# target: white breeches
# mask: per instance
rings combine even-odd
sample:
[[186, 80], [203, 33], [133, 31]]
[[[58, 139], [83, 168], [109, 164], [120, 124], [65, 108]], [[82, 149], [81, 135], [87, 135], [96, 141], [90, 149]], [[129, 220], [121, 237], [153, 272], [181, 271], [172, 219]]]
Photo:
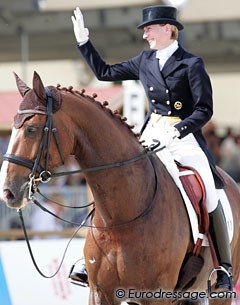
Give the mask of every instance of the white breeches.
[[[183, 165], [190, 166], [196, 169], [199, 173], [203, 180], [205, 186], [206, 192], [206, 204], [208, 212], [209, 213], [216, 209], [218, 202], [218, 198], [213, 177], [208, 160], [205, 154], [201, 148], [192, 133], [181, 139], [176, 138], [167, 145], [167, 148], [157, 153], [158, 156], [166, 167], [169, 172], [172, 176], [180, 190], [183, 188], [179, 178], [178, 171], [177, 167], [174, 161], [175, 160], [179, 162]], [[141, 137], [141, 140], [145, 140], [144, 144], [149, 145], [153, 144], [152, 139], [156, 139], [160, 141], [161, 146], [166, 145], [166, 131], [169, 127], [168, 119], [163, 116], [153, 114], [150, 119]]]

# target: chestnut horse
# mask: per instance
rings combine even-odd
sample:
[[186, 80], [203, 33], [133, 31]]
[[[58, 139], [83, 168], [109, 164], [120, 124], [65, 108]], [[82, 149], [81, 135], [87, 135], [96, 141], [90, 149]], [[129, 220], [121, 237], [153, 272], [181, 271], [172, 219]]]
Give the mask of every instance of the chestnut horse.
[[[64, 88], [50, 86], [45, 88], [38, 74], [34, 72], [32, 90], [16, 75], [16, 80], [19, 91], [23, 98], [14, 120], [14, 126], [8, 149], [1, 171], [1, 198], [11, 208], [22, 208], [33, 194], [37, 186], [41, 181], [49, 178], [52, 170], [62, 164], [69, 155], [74, 155], [83, 170], [93, 168], [86, 172], [86, 178], [95, 199], [95, 213], [92, 221], [92, 225], [87, 234], [84, 252], [89, 279], [90, 292], [89, 304], [114, 305], [126, 301], [136, 304], [152, 305], [157, 304], [170, 304], [173, 300], [166, 295], [151, 297], [152, 292], [173, 292], [176, 286], [184, 259], [192, 250], [194, 246], [187, 213], [179, 191], [163, 164], [154, 154], [149, 154], [121, 116], [113, 112], [103, 104], [81, 92], [73, 91], [72, 87]], [[233, 260], [234, 279], [236, 283], [240, 269], [239, 259], [240, 247], [240, 191], [231, 178], [221, 171], [226, 183], [226, 191], [233, 210], [234, 224], [234, 236], [231, 244]], [[192, 292], [202, 292], [206, 290], [208, 277], [213, 267], [209, 248], [203, 248], [200, 254], [204, 260], [204, 265], [191, 289]], [[175, 304], [206, 304], [206, 299], [199, 298], [196, 302], [192, 299], [176, 300]], [[211, 299], [210, 304], [231, 305], [231, 299]], [[44, 172], [39, 177], [40, 167]]]

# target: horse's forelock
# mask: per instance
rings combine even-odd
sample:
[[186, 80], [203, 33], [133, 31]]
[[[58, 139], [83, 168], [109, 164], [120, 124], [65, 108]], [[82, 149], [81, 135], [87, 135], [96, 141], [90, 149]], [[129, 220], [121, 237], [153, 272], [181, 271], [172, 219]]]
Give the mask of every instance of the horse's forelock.
[[[46, 111], [47, 109], [47, 102], [48, 101], [39, 99], [35, 93], [34, 94], [34, 90], [31, 90], [27, 92], [19, 106], [19, 110], [37, 110]], [[60, 90], [52, 86], [49, 86], [48, 89], [50, 90], [53, 100], [53, 113], [57, 112], [61, 107], [62, 101], [62, 96]], [[25, 121], [31, 118], [34, 114], [30, 113], [20, 114], [22, 113], [17, 113], [14, 118], [14, 127], [18, 129], [19, 128], [21, 128]]]

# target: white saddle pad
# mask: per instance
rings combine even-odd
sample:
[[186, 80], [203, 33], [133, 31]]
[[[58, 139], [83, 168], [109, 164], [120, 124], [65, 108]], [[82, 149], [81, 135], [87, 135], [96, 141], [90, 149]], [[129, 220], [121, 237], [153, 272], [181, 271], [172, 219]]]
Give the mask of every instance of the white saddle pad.
[[[180, 190], [183, 197], [188, 213], [190, 221], [191, 227], [194, 243], [196, 243], [198, 238], [201, 237], [203, 238], [203, 242], [202, 245], [205, 246], [209, 246], [208, 240], [206, 236], [198, 232], [198, 221], [197, 216], [193, 207], [183, 187]], [[225, 214], [228, 231], [229, 237], [230, 243], [233, 237], [233, 228], [234, 230], [233, 217], [231, 207], [228, 199], [224, 190], [222, 189], [218, 189], [220, 190], [216, 190], [219, 198], [223, 207], [224, 213]]]

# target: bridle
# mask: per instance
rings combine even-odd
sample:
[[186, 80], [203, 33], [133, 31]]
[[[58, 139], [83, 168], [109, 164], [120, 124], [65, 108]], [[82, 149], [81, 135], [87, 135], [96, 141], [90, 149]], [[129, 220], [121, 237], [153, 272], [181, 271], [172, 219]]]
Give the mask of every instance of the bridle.
[[[70, 171], [63, 172], [51, 173], [49, 169], [50, 146], [51, 140], [51, 131], [54, 137], [58, 152], [60, 156], [62, 164], [64, 164], [64, 158], [62, 149], [60, 143], [57, 129], [54, 125], [53, 118], [53, 99], [50, 91], [46, 86], [45, 90], [46, 94], [46, 102], [47, 106], [46, 111], [32, 109], [22, 110], [18, 110], [18, 114], [38, 114], [46, 116], [46, 121], [45, 125], [43, 129], [43, 133], [37, 156], [34, 161], [12, 154], [6, 154], [3, 156], [3, 160], [25, 167], [31, 170], [29, 177], [28, 188], [29, 186], [28, 199], [32, 200], [34, 195], [37, 190], [37, 185], [40, 183], [46, 183], [50, 181], [52, 177], [57, 177], [71, 174], [82, 173], [86, 173], [88, 172], [119, 167], [130, 164], [156, 153], [165, 148], [165, 146], [161, 146], [159, 149], [160, 143], [158, 140], [152, 140], [156, 143], [149, 146], [145, 149], [145, 153], [142, 153], [130, 159], [122, 161], [87, 168], [78, 170]], [[44, 161], [45, 167], [44, 169], [41, 165], [43, 157], [46, 159]], [[43, 156], [45, 151], [45, 157]]]
[[[18, 114], [33, 114], [31, 115], [39, 114], [47, 116], [41, 140], [36, 158], [34, 161], [12, 154], [6, 154], [3, 156], [3, 160], [31, 169], [29, 176], [28, 189], [29, 187], [28, 195], [28, 199], [31, 200], [41, 208], [43, 207], [34, 199], [34, 195], [38, 190], [39, 183], [48, 183], [52, 177], [57, 177], [71, 174], [91, 172], [92, 171], [96, 171], [124, 166], [148, 157], [164, 149], [165, 145], [160, 147], [160, 141], [153, 139], [154, 144], [147, 147], [144, 152], [130, 159], [122, 161], [101, 165], [90, 167], [83, 169], [63, 172], [51, 173], [49, 169], [50, 148], [51, 140], [51, 132], [53, 133], [58, 152], [60, 156], [62, 164], [64, 164], [64, 158], [62, 149], [60, 143], [57, 129], [54, 125], [53, 118], [53, 100], [51, 92], [49, 88], [45, 87], [46, 99], [46, 111], [38, 110], [34, 109], [18, 110]], [[130, 221], [119, 225], [121, 226], [136, 220], [142, 216], [147, 211], [145, 211]], [[45, 168], [41, 167], [41, 163], [45, 163]], [[155, 174], [155, 181], [156, 179], [156, 173], [153, 164], [152, 164]], [[44, 162], [42, 162], [43, 156], [44, 158]], [[151, 162], [152, 163], [151, 157], [149, 158]]]
[[[43, 129], [43, 133], [36, 158], [34, 161], [11, 154], [6, 154], [3, 156], [3, 160], [28, 168], [32, 171], [29, 176], [28, 188], [29, 186], [28, 199], [31, 200], [41, 208], [43, 208], [34, 198], [35, 191], [38, 191], [38, 184], [42, 182], [43, 184], [49, 182], [51, 178], [65, 175], [74, 174], [82, 172], [83, 173], [124, 166], [150, 156], [165, 148], [165, 146], [160, 147], [160, 142], [156, 140], [152, 140], [156, 143], [151, 145], [145, 149], [145, 153], [142, 153], [130, 159], [118, 162], [96, 166], [78, 170], [58, 173], [51, 173], [49, 169], [50, 146], [51, 142], [51, 132], [53, 133], [55, 141], [62, 164], [64, 164], [63, 152], [60, 143], [57, 129], [54, 125], [53, 118], [53, 99], [50, 90], [46, 87], [45, 87], [47, 107], [45, 111], [31, 109], [23, 110], [18, 110], [18, 114], [38, 114], [46, 116], [46, 122]], [[21, 209], [18, 210], [29, 252], [36, 270], [45, 278], [53, 278], [58, 272], [63, 262], [66, 252], [71, 241], [75, 236], [81, 227], [86, 226], [86, 221], [94, 214], [94, 209], [90, 212], [70, 238], [59, 266], [52, 276], [47, 276], [43, 274], [37, 265], [31, 249]], [[108, 229], [120, 227], [130, 224], [148, 214], [152, 207], [157, 190], [157, 175], [153, 164], [151, 158], [149, 158], [153, 167], [155, 178], [155, 186], [154, 193], [149, 205], [142, 212], [132, 219], [123, 223], [111, 226], [112, 227], [103, 227], [87, 226], [94, 228]], [[65, 221], [64, 219], [58, 217], [46, 209], [45, 211], [62, 220]], [[44, 163], [45, 168], [41, 167], [41, 163]], [[44, 162], [42, 161], [44, 156]]]
[[[6, 154], [3, 156], [3, 160], [19, 165], [23, 166], [31, 170], [29, 177], [29, 184], [28, 182], [29, 190], [28, 199], [32, 199], [34, 194], [37, 189], [37, 183], [41, 182], [46, 183], [50, 181], [52, 174], [49, 170], [50, 145], [51, 141], [51, 133], [53, 134], [57, 148], [59, 154], [61, 159], [62, 164], [64, 164], [64, 159], [62, 150], [59, 139], [57, 128], [55, 128], [53, 120], [53, 100], [52, 95], [50, 90], [46, 86], [45, 90], [46, 94], [46, 102], [47, 106], [46, 111], [36, 110], [32, 109], [22, 110], [18, 110], [18, 114], [40, 114], [46, 116], [46, 120], [41, 141], [37, 155], [35, 161], [30, 160], [22, 157], [17, 156], [13, 154]], [[41, 165], [43, 157], [44, 159], [45, 169]]]

